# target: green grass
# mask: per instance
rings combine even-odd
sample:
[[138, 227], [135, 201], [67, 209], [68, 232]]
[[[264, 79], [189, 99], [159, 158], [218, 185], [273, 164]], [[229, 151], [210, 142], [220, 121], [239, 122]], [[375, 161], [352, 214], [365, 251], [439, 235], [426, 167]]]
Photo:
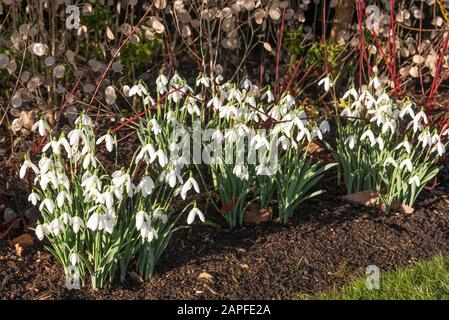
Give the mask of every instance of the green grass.
[[365, 283], [365, 279], [356, 280], [342, 287], [341, 290], [327, 293], [321, 293], [314, 296], [297, 296], [296, 299], [341, 300], [441, 300], [449, 299], [449, 257], [444, 257], [440, 255], [429, 261], [420, 262], [410, 267], [397, 269], [396, 271], [383, 274], [381, 269], [380, 284], [380, 289], [367, 289]]

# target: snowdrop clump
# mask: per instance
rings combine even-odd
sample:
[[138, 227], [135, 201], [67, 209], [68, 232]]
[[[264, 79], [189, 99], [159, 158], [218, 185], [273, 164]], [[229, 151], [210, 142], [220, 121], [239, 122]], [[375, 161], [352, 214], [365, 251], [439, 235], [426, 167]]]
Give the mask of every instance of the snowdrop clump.
[[[38, 205], [44, 221], [35, 227], [36, 236], [41, 240], [45, 238], [51, 243], [48, 248], [64, 267], [68, 279], [77, 274], [84, 283], [86, 276], [90, 275], [93, 288], [100, 288], [115, 277], [118, 269], [120, 270], [120, 280], [124, 278], [131, 264], [142, 278], [147, 279], [153, 274], [154, 267], [165, 248], [173, 232], [179, 227], [175, 225], [180, 216], [173, 213], [171, 203], [181, 187], [183, 198], [190, 189], [182, 185], [183, 167], [174, 165], [173, 160], [169, 160], [164, 150], [156, 143], [142, 145], [134, 155], [129, 166], [116, 171], [110, 174], [97, 158], [96, 148], [104, 144], [108, 153], [116, 150], [118, 146], [116, 137], [111, 131], [96, 139], [93, 129], [93, 122], [87, 114], [83, 114], [75, 121], [76, 127], [66, 135], [53, 136], [48, 125], [42, 119], [36, 127], [43, 136], [47, 131], [51, 140], [42, 148], [42, 153], [37, 165], [32, 162], [27, 155], [20, 171], [20, 177], [24, 178], [30, 168], [35, 175], [33, 190], [28, 199], [34, 205]], [[191, 209], [188, 219], [190, 225], [198, 216], [201, 221], [206, 220], [194, 203], [188, 203], [183, 211]], [[175, 167], [175, 180], [166, 179], [168, 169]], [[154, 132], [159, 132], [155, 122], [152, 128]], [[192, 185], [193, 180], [186, 180]], [[199, 191], [196, 185], [194, 190]]]
[[437, 175], [439, 169], [435, 162], [446, 152], [448, 131], [441, 133], [436, 129], [431, 127], [426, 114], [423, 109], [419, 109], [409, 101], [394, 101], [378, 84], [374, 78], [368, 87], [364, 87], [361, 92], [351, 89], [347, 91], [343, 97], [344, 108], [341, 114], [342, 119], [338, 120], [338, 135], [336, 155], [343, 173], [343, 177], [348, 193], [352, 193], [367, 190], [377, 192], [387, 212], [393, 205], [404, 205], [412, 206], [427, 182]]
[[[330, 130], [327, 120], [320, 123], [310, 120], [302, 109], [297, 107], [294, 98], [285, 93], [277, 103], [269, 87], [260, 89], [248, 80], [244, 80], [241, 84], [226, 83], [219, 87], [216, 94], [209, 99], [207, 106], [212, 108], [214, 126], [217, 130], [211, 137], [212, 143], [224, 144], [230, 151], [217, 161], [212, 163], [208, 168], [213, 178], [214, 188], [220, 193], [221, 205], [216, 205], [231, 227], [243, 226], [245, 213], [250, 203], [256, 203], [261, 209], [269, 208], [276, 199], [278, 203], [277, 218], [284, 223], [293, 215], [294, 211], [301, 202], [320, 193], [322, 191], [309, 192], [320, 179], [323, 172], [334, 164], [323, 166], [308, 156], [308, 146], [315, 140], [321, 140], [326, 132]], [[251, 154], [258, 156], [251, 160]]]

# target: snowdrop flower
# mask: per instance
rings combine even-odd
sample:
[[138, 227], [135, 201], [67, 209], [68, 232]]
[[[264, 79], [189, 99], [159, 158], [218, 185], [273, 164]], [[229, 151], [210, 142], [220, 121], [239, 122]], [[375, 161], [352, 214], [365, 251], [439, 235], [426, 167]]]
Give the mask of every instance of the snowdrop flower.
[[137, 156], [136, 155], [136, 160], [137, 162], [141, 160], [142, 158], [148, 164], [152, 163], [156, 158], [157, 156], [156, 152], [152, 144], [146, 144], [141, 150]]
[[422, 119], [425, 124], [429, 124], [428, 119], [425, 113], [423, 112], [425, 111], [421, 111], [417, 113], [414, 118], [414, 121], [418, 122]]
[[64, 204], [65, 200], [67, 200], [68, 204], [71, 205], [73, 201], [72, 196], [68, 193], [65, 191], [61, 191], [58, 195], [56, 199], [57, 205], [60, 209]]
[[101, 144], [104, 140], [106, 147], [106, 149], [110, 152], [112, 152], [113, 148], [113, 145], [116, 144], [116, 140], [112, 135], [108, 133], [100, 137], [96, 142], [97, 145]]
[[190, 177], [185, 183], [182, 188], [181, 191], [181, 197], [184, 201], [185, 200], [187, 192], [193, 187], [196, 192], [199, 193], [200, 193], [199, 185], [193, 177]]
[[413, 167], [412, 163], [410, 159], [406, 159], [404, 160], [400, 163], [399, 167], [401, 170], [405, 167], [407, 167], [408, 171], [411, 172], [413, 171]]
[[111, 234], [112, 234], [113, 230], [114, 227], [116, 222], [114, 216], [111, 214], [104, 214], [99, 216], [98, 230], [103, 230], [108, 233]]
[[268, 149], [269, 143], [266, 137], [261, 135], [258, 133], [251, 139], [250, 146], [250, 147], [256, 149], [254, 150], [258, 150], [263, 147], [267, 147]]
[[331, 131], [330, 130], [330, 126], [328, 122], [329, 121], [324, 120], [320, 125], [319, 128], [323, 134], [324, 133]]
[[419, 187], [421, 183], [419, 177], [415, 175], [416, 176], [411, 177], [409, 181], [409, 184], [414, 185], [417, 187]]
[[211, 87], [210, 86], [210, 78], [205, 75], [207, 74], [201, 73], [200, 74], [196, 81], [196, 86], [202, 85], [207, 88]]
[[412, 107], [414, 105], [411, 103], [409, 103], [400, 111], [399, 116], [402, 120], [407, 113], [413, 118], [415, 118], [415, 114]]
[[405, 149], [408, 154], [410, 154], [412, 147], [412, 145], [406, 140], [398, 144], [396, 148], [395, 149], [395, 150], [399, 150], [402, 146]]
[[391, 157], [388, 157], [385, 161], [383, 165], [384, 167], [388, 165], [393, 165], [396, 169], [398, 166], [398, 165], [396, 161]]
[[80, 229], [85, 227], [84, 222], [79, 216], [76, 216], [72, 218], [72, 227], [75, 234], [77, 234], [80, 230]]
[[43, 200], [40, 205], [39, 208], [40, 211], [43, 211], [44, 207], [46, 207], [49, 213], [52, 214], [55, 208], [55, 205], [53, 200], [49, 198], [47, 198]]
[[274, 97], [273, 92], [269, 89], [262, 95], [262, 99], [266, 98], [268, 103], [274, 102]]
[[201, 221], [202, 222], [204, 223], [205, 222], [205, 218], [203, 213], [196, 207], [195, 207], [191, 209], [188, 215], [187, 222], [189, 225], [193, 223], [196, 216], [198, 216]]
[[354, 135], [350, 135], [345, 141], [345, 144], [347, 144], [351, 150], [354, 148], [357, 141], [357, 139]]
[[71, 146], [78, 146], [80, 140], [82, 136], [82, 131], [78, 129], [74, 129], [68, 133], [69, 142]]
[[133, 192], [135, 188], [134, 184], [132, 183], [130, 175], [128, 173], [124, 173], [121, 171], [115, 171], [112, 175], [112, 182], [113, 184], [116, 189], [120, 189], [124, 184], [125, 188], [125, 189], [129, 197], [133, 197]]
[[177, 175], [175, 171], [173, 170], [172, 170], [165, 176], [165, 180], [169, 185], [172, 189], [176, 184], [177, 180]]
[[371, 145], [372, 148], [376, 143], [376, 140], [372, 131], [370, 130], [366, 130], [362, 135], [360, 139], [362, 141], [367, 138], [369, 138]]
[[97, 167], [97, 163], [96, 158], [93, 154], [93, 153], [88, 152], [84, 157], [83, 162], [83, 168], [87, 170], [90, 165], [91, 165], [95, 168]]
[[376, 141], [379, 146], [379, 149], [382, 151], [383, 150], [385, 145], [384, 142], [383, 138], [380, 136], [376, 138]]
[[37, 174], [39, 173], [39, 169], [36, 165], [32, 163], [30, 159], [27, 158], [22, 165], [19, 171], [19, 175], [20, 179], [23, 179], [25, 177], [26, 171], [30, 168], [33, 170], [35, 174]]
[[309, 142], [312, 140], [312, 135], [309, 130], [310, 129], [304, 128], [301, 130], [300, 130], [298, 134], [296, 139], [298, 142], [302, 140], [305, 136]]
[[75, 120], [75, 124], [80, 124], [84, 126], [91, 127], [93, 126], [93, 123], [91, 119], [88, 115], [83, 113]]
[[343, 96], [343, 97], [341, 98], [346, 99], [350, 96], [351, 96], [355, 99], [357, 100], [359, 97], [359, 95], [357, 91], [353, 88], [352, 88], [346, 92]]
[[57, 218], [50, 223], [50, 228], [51, 232], [54, 236], [58, 236], [62, 228], [62, 226], [60, 220]]
[[187, 112], [191, 115], [197, 114], [196, 115], [200, 116], [201, 114], [200, 110], [194, 98], [190, 97], [189, 96], [186, 100], [186, 102], [181, 109], [181, 111], [187, 110]]
[[77, 254], [75, 253], [71, 253], [69, 259], [72, 266], [76, 266], [77, 262], [78, 264], [79, 259]]
[[41, 241], [43, 240], [45, 235], [45, 231], [43, 225], [40, 225], [40, 224], [36, 226], [35, 233], [38, 239]]
[[39, 161], [38, 165], [40, 170], [40, 174], [43, 175], [47, 173], [52, 165], [53, 165], [53, 161], [50, 159], [44, 156], [39, 160]]
[[158, 160], [161, 167], [165, 167], [168, 163], [168, 159], [166, 153], [161, 149], [159, 149], [156, 154], [157, 154]]
[[32, 194], [31, 192], [28, 198], [28, 201], [32, 203], [35, 206], [36, 205], [38, 201], [40, 201], [39, 195], [36, 193], [32, 192]]
[[167, 87], [168, 81], [167, 77], [163, 74], [161, 73], [156, 80], [157, 92], [158, 90], [159, 94], [163, 94], [163, 93], [167, 92]]
[[50, 128], [48, 124], [45, 120], [42, 119], [38, 121], [32, 126], [31, 130], [34, 131], [35, 131], [37, 128], [40, 135], [43, 136], [47, 133], [45, 132], [50, 130]]
[[273, 175], [273, 173], [271, 169], [265, 165], [263, 164], [258, 164], [260, 165], [256, 166], [256, 174], [258, 175], [262, 175], [269, 176]]
[[325, 91], [325, 92], [329, 92], [330, 89], [333, 85], [332, 80], [327, 76], [319, 81], [318, 86], [323, 86]]
[[207, 104], [207, 106], [208, 108], [212, 106], [217, 110], [221, 108], [222, 106], [220, 99], [216, 96], [214, 97], [210, 100], [209, 101]]
[[144, 95], [146, 96], [148, 93], [146, 87], [141, 83], [140, 83], [131, 87], [131, 88], [129, 91], [129, 97], [131, 97], [137, 94], [140, 98], [141, 97]]
[[430, 133], [431, 132], [426, 131], [421, 133], [420, 134], [418, 137], [418, 142], [419, 140], [422, 144], [423, 148], [424, 148], [428, 145], [430, 146], [432, 143], [432, 137]]
[[431, 151], [433, 152], [437, 151], [438, 155], [441, 156], [446, 152], [445, 145], [440, 141], [438, 141], [433, 147]]
[[234, 167], [233, 172], [234, 174], [242, 180], [248, 180], [249, 178], [249, 174], [247, 169], [245, 165], [241, 164], [238, 164]]
[[136, 213], [136, 228], [139, 232], [141, 230], [144, 225], [145, 221], [145, 216], [149, 215], [143, 211], [140, 211]]
[[153, 132], [156, 136], [160, 134], [162, 130], [159, 124], [156, 119], [151, 119], [149, 122], [149, 124]]
[[375, 89], [376, 90], [377, 90], [381, 87], [381, 83], [378, 77], [376, 75], [374, 78], [370, 80], [369, 85], [371, 87]]
[[137, 192], [141, 191], [141, 192], [143, 196], [150, 195], [154, 187], [154, 183], [151, 177], [147, 176], [145, 177], [143, 177], [137, 186], [136, 189]]
[[91, 229], [92, 231], [96, 231], [98, 228], [100, 220], [100, 216], [98, 213], [94, 212], [89, 218], [87, 222], [87, 228]]

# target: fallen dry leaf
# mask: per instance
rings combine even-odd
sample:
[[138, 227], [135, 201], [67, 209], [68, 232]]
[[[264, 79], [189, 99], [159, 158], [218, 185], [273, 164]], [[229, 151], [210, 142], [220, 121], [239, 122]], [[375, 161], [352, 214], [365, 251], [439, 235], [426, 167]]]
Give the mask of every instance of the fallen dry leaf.
[[129, 275], [132, 280], [138, 283], [143, 283], [144, 281], [136, 272], [132, 271], [128, 273], [130, 274]]
[[272, 208], [264, 208], [260, 209], [258, 205], [254, 204], [250, 204], [248, 207], [247, 211], [245, 213], [245, 218], [244, 216], [245, 223], [250, 224], [255, 224], [257, 225], [263, 222], [265, 222], [269, 220], [272, 212]]
[[210, 274], [206, 272], [203, 272], [198, 275], [197, 279], [200, 280], [211, 283], [213, 282], [213, 276]]
[[228, 212], [233, 209], [235, 205], [238, 201], [238, 198], [234, 195], [232, 195], [231, 199], [223, 205], [224, 206], [220, 209], [220, 213], [223, 215], [224, 215]]
[[34, 241], [34, 239], [29, 233], [25, 233], [20, 236], [12, 240], [11, 240], [10, 244], [14, 247], [18, 256], [21, 256], [23, 250], [28, 247], [33, 245]]
[[379, 198], [377, 194], [377, 193], [367, 190], [363, 191], [362, 191], [346, 195], [342, 197], [343, 200], [348, 201], [352, 203], [361, 205], [366, 206], [370, 206], [379, 203]]

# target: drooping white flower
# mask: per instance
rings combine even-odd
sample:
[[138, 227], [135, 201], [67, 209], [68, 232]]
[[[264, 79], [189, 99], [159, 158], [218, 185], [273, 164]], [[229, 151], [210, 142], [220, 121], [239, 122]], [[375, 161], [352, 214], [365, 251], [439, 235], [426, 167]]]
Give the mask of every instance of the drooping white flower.
[[104, 140], [106, 147], [106, 149], [110, 152], [112, 152], [114, 144], [116, 144], [116, 140], [111, 134], [108, 134], [101, 136], [96, 142], [97, 145], [101, 144]]
[[157, 156], [156, 152], [152, 144], [146, 144], [140, 151], [138, 155], [136, 156], [136, 160], [137, 162], [141, 160], [142, 158], [148, 164], [152, 163], [156, 158]]
[[320, 124], [319, 128], [323, 134], [324, 133], [331, 131], [330, 130], [330, 126], [328, 121], [326, 120], [325, 120]]
[[404, 108], [402, 108], [399, 114], [399, 116], [402, 120], [407, 113], [413, 118], [415, 118], [415, 114], [413, 108], [412, 109], [413, 104], [412, 103], [408, 103]]
[[369, 85], [371, 87], [375, 89], [376, 90], [377, 90], [381, 87], [381, 83], [378, 77], [376, 75], [374, 78], [370, 80]]
[[412, 146], [407, 140], [402, 141], [404, 142], [399, 143], [395, 149], [395, 150], [399, 150], [402, 146], [405, 149], [408, 154], [411, 152]]
[[45, 132], [50, 130], [50, 128], [48, 124], [45, 120], [42, 119], [33, 124], [33, 125], [31, 129], [33, 131], [35, 131], [37, 128], [40, 135], [43, 136], [47, 133]]
[[201, 221], [202, 222], [204, 223], [205, 222], [205, 218], [203, 213], [196, 207], [195, 207], [191, 209], [188, 215], [187, 222], [188, 225], [192, 224], [196, 216], [198, 216]]
[[346, 99], [350, 96], [351, 96], [355, 99], [357, 100], [359, 97], [358, 91], [353, 88], [352, 88], [347, 91], [346, 92], [343, 96], [343, 97], [341, 98]]
[[371, 145], [371, 147], [375, 145], [376, 143], [376, 139], [372, 131], [370, 130], [366, 130], [362, 135], [360, 139], [362, 141], [367, 138], [369, 138]]
[[67, 201], [70, 206], [71, 205], [73, 201], [72, 196], [68, 193], [65, 191], [61, 191], [57, 196], [56, 200], [57, 204], [58, 207], [60, 208], [64, 205], [65, 201], [66, 199]]
[[187, 192], [193, 187], [196, 192], [199, 193], [200, 193], [199, 185], [193, 177], [190, 177], [184, 184], [181, 190], [181, 197], [184, 201], [185, 200]]
[[84, 228], [84, 221], [79, 216], [76, 216], [72, 218], [72, 227], [75, 234], [76, 234], [81, 230], [79, 229]]
[[211, 87], [210, 86], [210, 78], [205, 75], [207, 74], [201, 73], [197, 79], [195, 85], [197, 86], [202, 85], [207, 88]]
[[347, 144], [351, 150], [354, 148], [357, 141], [357, 139], [354, 135], [350, 135], [345, 141], [345, 144]]
[[87, 228], [91, 229], [92, 231], [96, 231], [98, 228], [100, 220], [100, 216], [98, 213], [94, 212], [89, 218], [87, 222]]
[[265, 165], [263, 164], [258, 164], [260, 165], [256, 166], [256, 174], [258, 175], [262, 175], [269, 176], [273, 175], [273, 173], [271, 169]]
[[99, 216], [99, 219], [98, 230], [103, 230], [108, 233], [111, 234], [112, 234], [114, 226], [115, 226], [116, 222], [115, 217], [111, 214], [103, 214]]
[[30, 159], [26, 159], [22, 165], [19, 171], [19, 175], [20, 179], [23, 179], [25, 175], [28, 168], [30, 168], [35, 172], [33, 173], [37, 174], [40, 172], [38, 167], [34, 164], [32, 163]]
[[78, 146], [80, 140], [82, 136], [82, 131], [78, 129], [74, 129], [68, 133], [69, 142], [71, 146]]
[[414, 185], [417, 187], [419, 187], [421, 183], [419, 177], [415, 175], [416, 176], [411, 177], [409, 181], [409, 184]]
[[446, 149], [444, 144], [438, 139], [438, 141], [432, 148], [432, 152], [438, 151], [437, 152], [440, 157], [441, 156], [446, 152]]
[[71, 253], [69, 259], [72, 266], [76, 266], [79, 260], [78, 255], [75, 253]]
[[146, 96], [148, 93], [146, 87], [141, 83], [140, 83], [131, 87], [131, 88], [129, 91], [129, 96], [131, 97], [137, 94], [139, 97]]
[[39, 224], [39, 225], [36, 226], [35, 233], [38, 239], [41, 241], [43, 240], [45, 235], [45, 231], [43, 226]]
[[243, 164], [238, 164], [234, 167], [233, 172], [234, 174], [242, 180], [248, 180], [249, 178], [249, 173], [245, 165]]
[[157, 92], [158, 90], [159, 94], [164, 94], [166, 91], [167, 93], [167, 88], [168, 80], [166, 76], [162, 73], [161, 73], [156, 80]]
[[379, 135], [376, 139], [376, 141], [378, 145], [380, 150], [382, 151], [384, 148], [385, 144], [383, 138], [380, 136]]
[[145, 221], [145, 216], [148, 214], [143, 211], [140, 211], [136, 213], [136, 228], [139, 232], [141, 230], [144, 225]]
[[330, 89], [333, 85], [332, 80], [327, 76], [319, 81], [318, 86], [323, 86], [325, 91], [325, 92], [329, 92]]
[[87, 115], [88, 114], [83, 113], [75, 120], [75, 124], [79, 124], [88, 127], [92, 127], [93, 125], [92, 119]]
[[40, 211], [44, 211], [43, 210], [45, 206], [50, 214], [53, 213], [54, 209], [55, 209], [55, 205], [53, 200], [49, 198], [47, 198], [43, 200], [40, 205], [39, 208]]
[[408, 159], [403, 160], [400, 164], [399, 167], [401, 170], [405, 167], [407, 167], [408, 171], [411, 172], [413, 171], [413, 165], [410, 159], [406, 158]]
[[36, 193], [32, 192], [32, 194], [31, 192], [28, 198], [28, 202], [29, 201], [35, 206], [40, 199], [39, 195]]
[[143, 177], [137, 186], [136, 189], [137, 192], [141, 192], [143, 196], [149, 195], [151, 194], [154, 187], [154, 183], [151, 177], [149, 176], [145, 176], [147, 177]]
[[61, 222], [59, 218], [55, 218], [50, 224], [50, 228], [51, 232], [54, 236], [58, 236], [61, 231], [62, 227]]
[[388, 157], [385, 161], [383, 165], [384, 167], [388, 165], [393, 165], [396, 169], [398, 166], [398, 165], [396, 161], [391, 157]]

